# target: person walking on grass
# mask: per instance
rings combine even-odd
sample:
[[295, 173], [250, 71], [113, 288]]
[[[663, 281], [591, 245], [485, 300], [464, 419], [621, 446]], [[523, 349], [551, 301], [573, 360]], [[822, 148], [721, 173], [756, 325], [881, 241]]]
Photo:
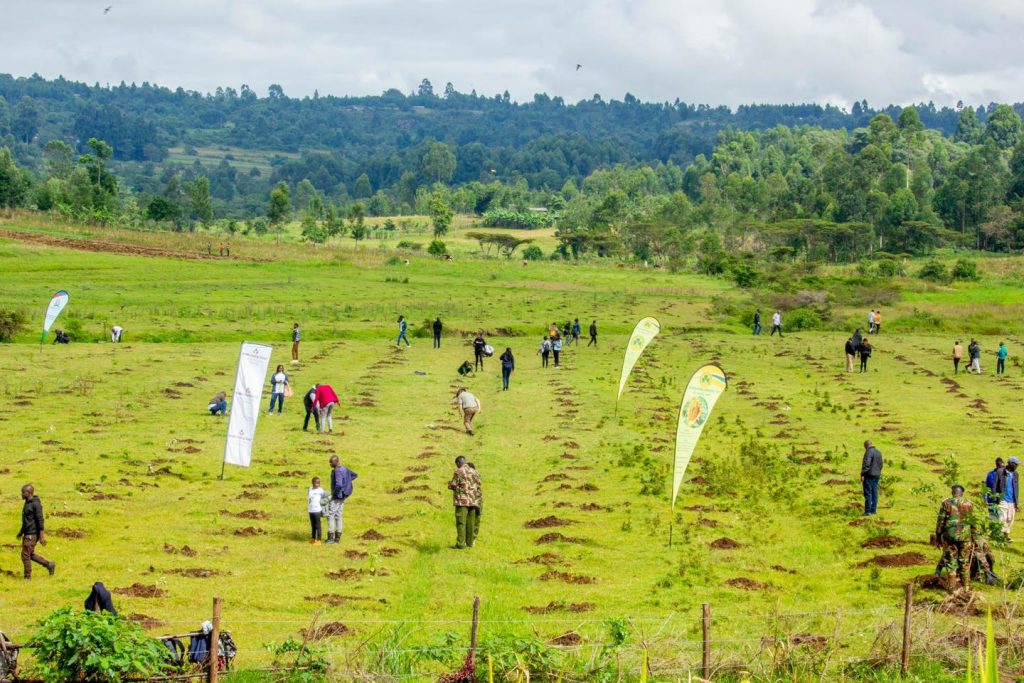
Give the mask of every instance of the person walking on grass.
[[571, 338], [569, 343], [578, 345], [581, 334], [581, 328], [580, 323], [578, 318], [575, 318], [571, 330]]
[[432, 324], [433, 340], [433, 348], [438, 349], [441, 347], [441, 338], [443, 325], [440, 317], [436, 317]]
[[37, 544], [45, 546], [47, 542], [45, 537], [43, 508], [39, 497], [35, 495], [34, 488], [31, 484], [27, 484], [21, 488], [21, 496], [24, 501], [22, 516], [22, 524], [17, 537], [22, 542], [21, 557], [23, 564], [25, 580], [30, 580], [32, 575], [32, 562], [36, 563], [46, 568], [51, 576], [55, 573], [55, 562], [49, 561], [39, 555], [35, 551]]
[[854, 362], [857, 350], [854, 345], [852, 336], [845, 342], [846, 368], [846, 372], [852, 372], [853, 370]]
[[471, 436], [474, 436], [473, 424], [473, 419], [482, 412], [482, 405], [478, 398], [470, 392], [464, 388], [460, 388], [456, 391], [454, 402], [457, 406], [463, 421], [466, 432]]
[[554, 364], [555, 368], [560, 367], [560, 356], [562, 349], [562, 340], [560, 336], [556, 335], [552, 341], [552, 351], [554, 359]]
[[597, 346], [597, 341], [598, 331], [596, 323], [596, 320], [593, 320], [589, 327], [589, 335], [590, 339], [588, 343], [588, 347], [592, 345]]
[[474, 370], [483, 370], [487, 344], [484, 338], [482, 331], [479, 331], [472, 343], [474, 351]]
[[402, 341], [404, 340], [407, 346], [411, 346], [406, 335], [407, 331], [407, 322], [403, 315], [400, 315], [397, 322], [398, 326], [398, 336], [396, 342], [396, 346], [400, 346]]
[[557, 335], [559, 331], [558, 328], [557, 323], [553, 322], [548, 329], [548, 336], [553, 337]]
[[502, 373], [502, 380], [503, 390], [506, 391], [509, 389], [509, 380], [511, 375], [515, 368], [515, 362], [513, 354], [510, 347], [507, 347], [505, 351], [500, 357]]
[[859, 349], [860, 345], [863, 340], [863, 336], [859, 328], [856, 328], [851, 338], [855, 350]]
[[473, 546], [477, 536], [478, 530], [479, 509], [482, 502], [482, 482], [476, 470], [468, 465], [465, 457], [459, 455], [455, 461], [456, 469], [448, 485], [449, 490], [453, 491], [453, 502], [455, 510], [456, 536], [456, 542], [452, 549], [465, 549]]
[[875, 330], [875, 312], [873, 308], [869, 313], [868, 320], [868, 335], [873, 334]]
[[310, 390], [304, 395], [303, 400], [305, 411], [305, 416], [303, 426], [303, 431], [308, 431], [308, 424], [312, 415], [315, 423], [315, 429], [319, 432], [320, 426], [319, 412], [315, 408], [317, 386], [315, 383]]
[[1019, 458], [1011, 457], [1008, 461], [1004, 472], [1005, 482], [1002, 493], [1002, 497], [999, 503], [999, 514], [1003, 532], [1008, 540], [1015, 520], [1018, 504], [1019, 475], [1017, 475], [1017, 469], [1020, 463]]
[[759, 336], [762, 331], [761, 317], [761, 313], [759, 309], [756, 309], [754, 316], [753, 323], [753, 336]]
[[1000, 375], [1005, 373], [1005, 363], [1008, 356], [1008, 350], [1004, 342], [1001, 341], [997, 350], [996, 357], [996, 374]]
[[956, 340], [953, 349], [953, 356], [952, 356], [954, 367], [954, 375], [958, 374], [959, 365], [963, 357], [964, 350], [961, 341]]
[[988, 507], [990, 517], [997, 522], [1000, 518], [1000, 513], [999, 506], [1002, 500], [1006, 482], [1006, 471], [1004, 462], [1002, 458], [995, 458], [995, 468], [987, 474], [985, 481], [986, 492], [985, 495], [985, 501]]
[[307, 506], [311, 528], [311, 545], [322, 545], [322, 524], [324, 499], [328, 497], [326, 492], [321, 486], [321, 481], [319, 477], [313, 477], [310, 488], [307, 493]]
[[538, 352], [541, 356], [542, 360], [542, 368], [548, 367], [549, 356], [552, 349], [550, 338], [544, 335], [540, 344]]
[[874, 313], [874, 334], [876, 335], [880, 334], [882, 319], [880, 310], [876, 309]]
[[865, 451], [863, 456], [860, 479], [862, 484], [864, 501], [864, 516], [877, 514], [879, 483], [883, 467], [883, 458], [881, 452], [876, 448], [871, 440], [865, 440], [864, 445]]
[[292, 346], [291, 355], [293, 364], [298, 364], [300, 359], [299, 354], [299, 349], [301, 338], [301, 333], [298, 322], [293, 324], [292, 337]]
[[328, 504], [328, 537], [327, 544], [335, 544], [340, 543], [343, 530], [343, 511], [344, 503], [353, 494], [353, 482], [359, 476], [354, 472], [341, 464], [338, 455], [332, 455], [329, 461], [331, 468], [331, 483], [330, 500]]
[[284, 371], [284, 366], [279, 364], [275, 372], [271, 377], [271, 386], [272, 392], [268, 414], [272, 414], [276, 403], [279, 415], [283, 410], [283, 405], [286, 392], [289, 386], [288, 376]]
[[859, 351], [860, 357], [860, 373], [864, 373], [868, 372], [868, 361], [872, 355], [873, 347], [867, 339], [864, 339], [861, 343]]
[[942, 568], [948, 568], [950, 575], [956, 574], [962, 588], [970, 591], [970, 578], [972, 558], [976, 537], [976, 525], [973, 504], [964, 497], [964, 488], [958, 484], [953, 484], [951, 491], [951, 497], [942, 502], [938, 513], [935, 534], [937, 545], [944, 550], [942, 566], [937, 568], [935, 576], [941, 576]]
[[982, 373], [980, 362], [981, 358], [980, 344], [976, 340], [972, 339], [968, 347], [968, 355], [970, 360], [970, 364], [967, 372], [981, 375]]
[[327, 384], [316, 385], [314, 400], [314, 406], [317, 410], [319, 414], [319, 429], [321, 433], [326, 432], [333, 432], [333, 413], [335, 405], [340, 403], [338, 398], [332, 387]]
[[782, 325], [782, 316], [780, 310], [776, 310], [773, 316], [772, 321], [773, 325], [769, 336], [774, 336], [777, 331], [781, 339], [783, 338]]
[[226, 415], [228, 404], [226, 398], [226, 392], [221, 391], [210, 399], [208, 406], [211, 415]]

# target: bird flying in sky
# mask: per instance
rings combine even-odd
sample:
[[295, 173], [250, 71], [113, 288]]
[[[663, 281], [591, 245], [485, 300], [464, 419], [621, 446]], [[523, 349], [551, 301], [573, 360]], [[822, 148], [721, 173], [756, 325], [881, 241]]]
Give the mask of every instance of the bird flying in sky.
[[112, 8], [112, 6], [107, 6], [104, 10], [104, 12], [103, 12], [105, 15], [109, 13]]
[[575, 70], [578, 71], [582, 68], [582, 64], [577, 63], [576, 66]]

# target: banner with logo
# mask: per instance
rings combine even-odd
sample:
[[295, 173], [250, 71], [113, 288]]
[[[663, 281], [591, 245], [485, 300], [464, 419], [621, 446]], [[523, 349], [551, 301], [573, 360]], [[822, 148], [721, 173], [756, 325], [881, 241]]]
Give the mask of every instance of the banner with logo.
[[620, 399], [629, 376], [636, 363], [643, 352], [660, 331], [660, 324], [654, 317], [646, 317], [638, 322], [631, 336], [625, 352], [616, 402]]
[[47, 308], [44, 320], [41, 342], [44, 341], [47, 334], [51, 327], [69, 301], [69, 295], [67, 291], [63, 290], [59, 290], [52, 296]]
[[672, 501], [673, 508], [687, 467], [703, 430], [718, 399], [727, 387], [727, 378], [721, 368], [715, 365], [704, 365], [692, 376], [686, 388], [681, 404], [677, 428]]
[[250, 465], [253, 444], [258, 416], [261, 411], [262, 393], [270, 360], [272, 346], [245, 342], [241, 345], [234, 390], [230, 407], [230, 415], [224, 453], [224, 463], [246, 467]]

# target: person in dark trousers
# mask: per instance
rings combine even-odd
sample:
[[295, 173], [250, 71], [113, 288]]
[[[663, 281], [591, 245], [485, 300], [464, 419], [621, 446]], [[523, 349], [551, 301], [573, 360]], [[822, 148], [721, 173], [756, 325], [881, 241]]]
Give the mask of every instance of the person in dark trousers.
[[883, 465], [883, 458], [881, 452], [876, 448], [871, 440], [865, 440], [864, 445], [865, 450], [862, 462], [861, 473], [864, 501], [864, 516], [877, 514], [879, 483]]
[[964, 350], [961, 341], [957, 340], [954, 345], [953, 350], [953, 354], [954, 374], [958, 374], [959, 365], [963, 357]]
[[569, 343], [572, 344], [574, 343], [578, 346], [580, 335], [581, 337], [581, 328], [580, 323], [578, 318], [575, 318], [571, 330], [571, 338]]
[[470, 468], [464, 456], [458, 456], [455, 461], [456, 469], [448, 485], [449, 490], [453, 491], [453, 502], [455, 510], [456, 532], [456, 544], [451, 547], [455, 549], [465, 549], [473, 546], [477, 535], [477, 523], [479, 508], [482, 501], [482, 485], [481, 480], [475, 469]]
[[112, 597], [109, 591], [102, 582], [96, 582], [93, 585], [90, 593], [84, 604], [85, 611], [101, 612], [105, 611], [117, 617], [117, 612], [113, 604]]
[[472, 470], [477, 482], [481, 487], [480, 493], [478, 501], [476, 522], [474, 526], [472, 537], [474, 543], [479, 533], [483, 509], [482, 498], [482, 480], [474, 463], [467, 461], [466, 465]]
[[1002, 458], [995, 458], [995, 468], [986, 475], [985, 485], [987, 490], [985, 496], [985, 501], [988, 507], [990, 517], [994, 520], [999, 520], [999, 504], [1002, 500], [1005, 489], [1006, 482], [1005, 465]]
[[303, 426], [303, 431], [308, 431], [308, 424], [312, 415], [315, 423], [316, 431], [319, 431], [320, 427], [319, 413], [314, 406], [316, 398], [317, 385], [315, 383], [310, 390], [303, 396], [303, 401], [305, 409], [305, 416]]
[[515, 368], [515, 363], [513, 354], [510, 347], [507, 347], [505, 351], [500, 357], [502, 373], [502, 380], [503, 390], [507, 391], [509, 388], [509, 380], [511, 375]]
[[563, 327], [561, 336], [565, 339], [571, 341], [571, 335], [572, 323], [568, 319]]
[[301, 338], [301, 333], [298, 322], [293, 324], [292, 337], [292, 349], [291, 354], [293, 363], [298, 363], [300, 359], [299, 356], [299, 350]]
[[560, 356], [562, 349], [562, 338], [556, 335], [552, 341], [552, 351], [554, 359], [554, 365], [556, 368], [560, 366]]
[[404, 316], [400, 316], [397, 322], [398, 326], [398, 334], [396, 342], [396, 346], [400, 346], [402, 341], [404, 340], [408, 348], [411, 345], [406, 335], [408, 324]]
[[860, 359], [860, 373], [867, 373], [868, 361], [872, 354], [873, 348], [868, 340], [864, 339], [861, 344], [859, 349]]
[[596, 322], [596, 320], [593, 320], [589, 327], [589, 333], [590, 339], [588, 343], [588, 347], [592, 345], [597, 346], [597, 338], [598, 332]]
[[846, 341], [845, 345], [846, 367], [846, 372], [853, 372], [853, 365], [857, 350], [853, 343], [852, 337]]
[[474, 357], [474, 370], [483, 370], [484, 366], [484, 362], [486, 342], [482, 331], [477, 334], [473, 341]]
[[854, 350], [859, 349], [860, 345], [863, 340], [863, 337], [859, 328], [856, 328], [851, 338], [853, 344]]
[[1005, 343], [1001, 341], [999, 344], [996, 355], [996, 374], [1004, 374], [1005, 370], [1005, 363], [1008, 356], [1008, 351]]
[[546, 336], [542, 338], [538, 352], [542, 358], [542, 367], [548, 367], [548, 363], [549, 357], [552, 347], [550, 339]]
[[762, 331], [761, 317], [761, 313], [759, 309], [755, 311], [753, 322], [753, 335], [756, 336], [760, 335]]
[[443, 326], [440, 317], [436, 317], [432, 324], [433, 338], [433, 348], [437, 349], [441, 347], [441, 337]]
[[22, 517], [22, 525], [17, 537], [22, 543], [21, 556], [24, 568], [24, 580], [31, 580], [33, 562], [45, 567], [51, 576], [55, 573], [55, 563], [47, 560], [39, 555], [35, 551], [37, 544], [45, 546], [47, 542], [44, 535], [44, 516], [41, 502], [39, 497], [35, 495], [34, 488], [30, 483], [21, 488], [21, 495], [24, 502]]
[[777, 310], [773, 315], [772, 322], [772, 328], [769, 336], [774, 336], [777, 331], [781, 339], [783, 337], [782, 326], [782, 318], [781, 311]]

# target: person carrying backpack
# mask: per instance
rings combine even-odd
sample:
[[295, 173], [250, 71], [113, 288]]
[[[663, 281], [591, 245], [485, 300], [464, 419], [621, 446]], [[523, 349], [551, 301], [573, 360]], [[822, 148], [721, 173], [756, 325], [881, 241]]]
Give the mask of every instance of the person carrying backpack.
[[328, 537], [327, 544], [335, 544], [340, 543], [343, 529], [343, 511], [344, 503], [353, 494], [353, 481], [359, 476], [354, 472], [340, 463], [338, 455], [332, 455], [329, 461], [331, 468], [331, 496], [328, 506]]
[[511, 375], [515, 368], [515, 363], [513, 354], [510, 347], [507, 347], [504, 353], [500, 356], [500, 360], [502, 368], [502, 378], [503, 390], [506, 391], [509, 389], [509, 380]]
[[860, 354], [860, 373], [867, 373], [868, 363], [868, 359], [871, 357], [873, 349], [870, 343], [866, 338], [862, 342], [859, 350]]
[[542, 338], [538, 352], [542, 358], [542, 367], [548, 367], [548, 363], [549, 355], [552, 349], [551, 340], [546, 336]]
[[396, 342], [396, 346], [400, 346], [402, 341], [404, 340], [407, 346], [411, 346], [406, 335], [407, 331], [407, 321], [401, 314], [397, 322], [399, 330]]

